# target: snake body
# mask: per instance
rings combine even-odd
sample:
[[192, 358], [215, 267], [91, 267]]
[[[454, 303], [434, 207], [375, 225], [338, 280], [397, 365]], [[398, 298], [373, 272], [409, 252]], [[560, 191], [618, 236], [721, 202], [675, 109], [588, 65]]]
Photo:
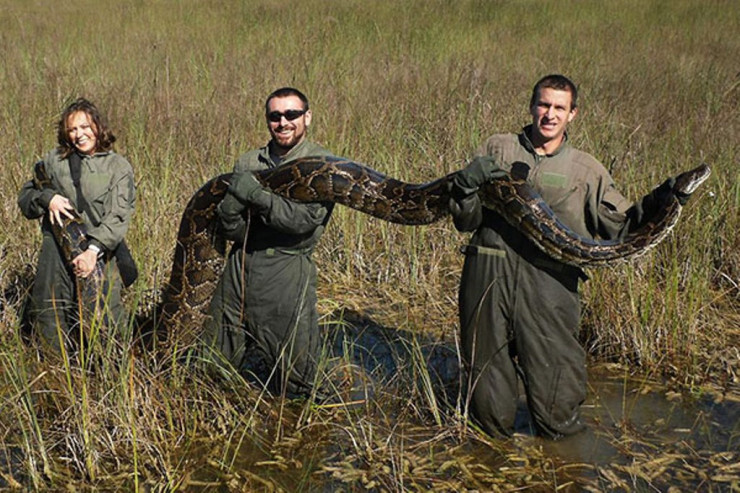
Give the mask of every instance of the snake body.
[[[256, 178], [274, 193], [299, 202], [332, 202], [344, 205], [386, 221], [407, 225], [430, 224], [448, 215], [449, 185], [454, 173], [428, 183], [416, 184], [402, 182], [354, 161], [336, 157], [306, 157], [276, 168], [255, 172]], [[578, 267], [596, 267], [630, 259], [647, 251], [665, 238], [677, 222], [683, 208], [673, 193], [669, 195], [654, 216], [645, 220], [643, 226], [619, 240], [595, 240], [579, 236], [562, 224], [536, 191], [524, 180], [509, 175], [487, 183], [478, 192], [483, 204], [497, 212], [552, 258]], [[227, 191], [232, 174], [224, 174], [211, 179], [192, 196], [182, 214], [170, 278], [165, 288], [158, 313], [167, 326], [200, 327], [209, 302], [222, 270], [225, 242], [217, 230], [217, 207]], [[689, 195], [710, 176], [709, 166], [703, 164], [676, 177], [674, 191]], [[84, 224], [71, 220], [53, 231], [65, 252], [79, 248], [79, 239], [84, 237]]]
[[[62, 251], [64, 258], [70, 266], [75, 258], [86, 250], [88, 241], [86, 236], [87, 230], [84, 220], [80, 214], [75, 210], [68, 210], [69, 216], [60, 215], [62, 220], [61, 224], [55, 222], [51, 224], [52, 233]], [[47, 172], [43, 160], [34, 164], [34, 175], [33, 179], [35, 187], [40, 190], [45, 189], [53, 189], [53, 184]], [[103, 275], [99, 264], [96, 264], [92, 277], [100, 279]]]
[[672, 193], [666, 195], [663, 202], [653, 216], [644, 221], [639, 228], [632, 231], [622, 238], [610, 240], [596, 240], [578, 235], [561, 222], [537, 192], [523, 179], [517, 179], [510, 176], [486, 184], [479, 194], [484, 204], [497, 212], [513, 226], [517, 228], [543, 251], [551, 257], [564, 263], [580, 267], [600, 267], [631, 259], [645, 253], [658, 244], [669, 234], [679, 219], [682, 207], [675, 193], [688, 196], [710, 176], [710, 169], [705, 163], [699, 166], [676, 177]]
[[[386, 221], [407, 225], [420, 225], [435, 222], [448, 214], [449, 185], [454, 173], [437, 180], [421, 184], [409, 184], [386, 176], [373, 169], [343, 158], [331, 157], [310, 157], [295, 160], [289, 165], [255, 173], [260, 182], [275, 193], [300, 202], [328, 201], [342, 204]], [[499, 213], [505, 220], [518, 229], [543, 251], [556, 260], [579, 267], [598, 267], [629, 259], [644, 253], [664, 239], [676, 224], [682, 208], [674, 194], [670, 194], [654, 216], [646, 220], [641, 227], [620, 240], [595, 240], [578, 235], [560, 221], [534, 188], [524, 179], [509, 175], [484, 184], [478, 194], [485, 206]], [[689, 195], [710, 175], [709, 166], [703, 164], [676, 177], [673, 191]]]

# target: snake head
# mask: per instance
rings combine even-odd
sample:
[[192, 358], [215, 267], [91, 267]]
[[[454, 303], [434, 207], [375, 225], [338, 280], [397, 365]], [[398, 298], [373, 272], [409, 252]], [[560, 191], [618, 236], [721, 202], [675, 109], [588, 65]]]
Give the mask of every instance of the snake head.
[[691, 195], [704, 181], [709, 178], [711, 171], [708, 165], [703, 162], [701, 165], [693, 169], [676, 176], [673, 188], [674, 193], [678, 196], [682, 195], [687, 196]]

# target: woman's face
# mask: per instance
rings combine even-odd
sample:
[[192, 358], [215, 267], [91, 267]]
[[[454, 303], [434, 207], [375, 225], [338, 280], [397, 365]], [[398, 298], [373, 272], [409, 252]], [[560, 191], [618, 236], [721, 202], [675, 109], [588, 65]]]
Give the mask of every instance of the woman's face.
[[67, 118], [66, 127], [67, 135], [69, 140], [80, 153], [90, 155], [94, 154], [97, 147], [97, 129], [89, 117], [89, 115], [83, 111], [78, 111], [73, 113]]

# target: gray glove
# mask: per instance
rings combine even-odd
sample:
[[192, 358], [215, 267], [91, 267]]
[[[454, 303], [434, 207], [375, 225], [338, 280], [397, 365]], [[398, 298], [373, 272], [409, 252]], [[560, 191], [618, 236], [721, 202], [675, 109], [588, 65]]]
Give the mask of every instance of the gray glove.
[[457, 172], [453, 179], [453, 184], [465, 194], [475, 193], [480, 186], [493, 179], [502, 177], [508, 174], [496, 164], [494, 158], [490, 156], [480, 156], [475, 158], [469, 163], [467, 167]]
[[255, 177], [251, 171], [246, 171], [242, 172], [235, 172], [232, 176], [228, 192], [245, 204], [249, 202], [253, 202], [255, 197], [263, 188], [260, 182]]
[[248, 206], [237, 198], [228, 190], [222, 201], [218, 205], [217, 209], [220, 217], [230, 218], [241, 215], [246, 210]]
[[458, 231], [467, 232], [476, 230], [480, 225], [482, 221], [482, 214], [481, 201], [477, 194], [473, 193], [466, 196], [457, 197], [451, 196], [448, 202], [448, 207], [452, 217], [454, 225]]
[[246, 222], [244, 218], [244, 213], [249, 208], [231, 193], [227, 192], [223, 200], [219, 204], [217, 208], [220, 229], [220, 232], [227, 240], [240, 242], [244, 241], [244, 237], [246, 233]]

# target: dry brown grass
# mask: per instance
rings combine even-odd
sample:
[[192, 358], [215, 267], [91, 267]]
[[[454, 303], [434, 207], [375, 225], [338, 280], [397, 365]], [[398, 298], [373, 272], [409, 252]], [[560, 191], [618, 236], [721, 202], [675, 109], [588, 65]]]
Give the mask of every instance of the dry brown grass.
[[[54, 126], [64, 103], [83, 94], [106, 111], [119, 138], [117, 150], [135, 165], [138, 190], [137, 212], [128, 239], [140, 264], [141, 278], [128, 295], [129, 306], [155, 298], [169, 271], [179, 216], [191, 194], [207, 179], [229, 169], [240, 152], [263, 144], [267, 137], [260, 115], [264, 96], [280, 85], [296, 85], [310, 96], [315, 115], [312, 138], [336, 152], [408, 181], [427, 181], [460, 167], [481, 140], [491, 133], [517, 131], [527, 120], [526, 105], [532, 83], [546, 72], [565, 72], [582, 86], [581, 114], [572, 129], [574, 143], [606, 163], [625, 195], [636, 198], [664, 179], [704, 160], [712, 165], [713, 177], [691, 202], [672, 237], [637, 263], [594, 272], [585, 287], [583, 337], [594, 358], [626, 363], [643, 372], [667, 377], [698, 394], [709, 388], [718, 399], [737, 393], [740, 250], [738, 146], [740, 17], [733, 1], [508, 2], [504, 1], [305, 2], [135, 1], [64, 3], [6, 0], [0, 13], [0, 99], [2, 180], [0, 283], [4, 293], [0, 330], [0, 436], [5, 444], [0, 455], [0, 483], [38, 488], [94, 488], [312, 490], [321, 487], [397, 490], [457, 489], [550, 491], [641, 484], [665, 486], [651, 471], [653, 457], [636, 455], [630, 469], [600, 465], [594, 482], [579, 482], [580, 471], [513, 443], [492, 442], [468, 427], [456, 411], [436, 409], [422, 381], [403, 391], [390, 390], [358, 409], [320, 408], [271, 399], [233, 374], [223, 382], [183, 361], [157, 361], [151, 356], [109, 351], [106, 369], [85, 377], [78, 367], [39, 361], [17, 336], [16, 312], [39, 246], [37, 224], [22, 219], [14, 200], [34, 161], [54, 145]], [[327, 314], [353, 309], [388, 327], [451, 342], [456, 332], [456, 292], [461, 262], [457, 249], [467, 239], [445, 221], [420, 229], [390, 225], [338, 207], [319, 249], [321, 312]], [[689, 474], [683, 464], [700, 464], [738, 487], [723, 451], [695, 458], [682, 448], [672, 466], [678, 477]]]

